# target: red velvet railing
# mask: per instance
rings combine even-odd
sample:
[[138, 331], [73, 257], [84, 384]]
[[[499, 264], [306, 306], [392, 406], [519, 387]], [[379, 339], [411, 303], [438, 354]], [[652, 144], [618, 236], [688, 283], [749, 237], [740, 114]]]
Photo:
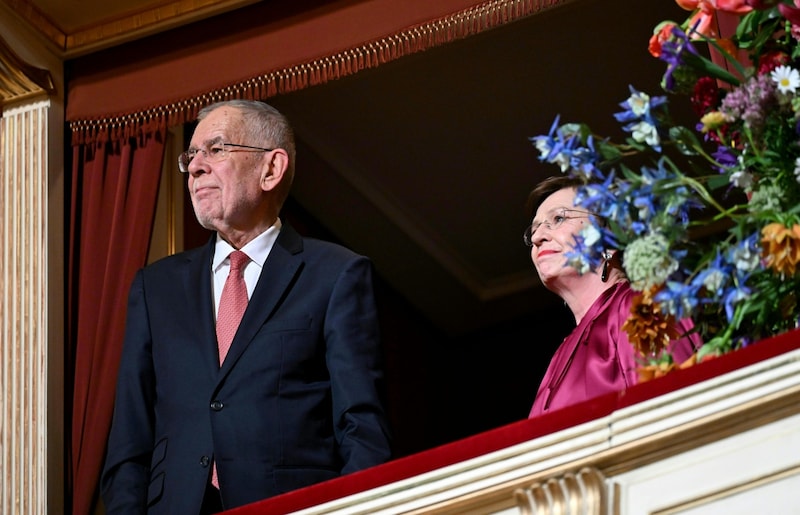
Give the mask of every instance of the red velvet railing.
[[440, 468], [473, 458], [608, 415], [620, 409], [776, 356], [800, 348], [800, 329], [749, 346], [738, 351], [707, 361], [686, 369], [678, 370], [658, 379], [637, 385], [623, 392], [609, 394], [533, 419], [521, 421], [365, 470], [246, 506], [226, 511], [230, 515], [270, 515], [288, 513], [422, 474]]

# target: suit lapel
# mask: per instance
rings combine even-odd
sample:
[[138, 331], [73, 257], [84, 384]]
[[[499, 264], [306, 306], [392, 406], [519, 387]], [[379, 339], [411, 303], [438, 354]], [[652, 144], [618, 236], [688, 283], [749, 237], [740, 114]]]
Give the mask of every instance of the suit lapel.
[[205, 368], [213, 372], [212, 378], [216, 376], [219, 369], [218, 350], [217, 346], [210, 265], [212, 260], [215, 241], [213, 236], [207, 246], [187, 254], [187, 262], [181, 271], [183, 275], [182, 281], [185, 294], [186, 305], [191, 321], [189, 327], [193, 327], [197, 334], [199, 349]]
[[221, 370], [220, 379], [227, 374], [253, 339], [257, 332], [273, 314], [280, 300], [290, 287], [303, 265], [303, 259], [299, 256], [303, 248], [302, 239], [288, 224], [284, 224], [278, 237], [265, 263], [244, 315]]

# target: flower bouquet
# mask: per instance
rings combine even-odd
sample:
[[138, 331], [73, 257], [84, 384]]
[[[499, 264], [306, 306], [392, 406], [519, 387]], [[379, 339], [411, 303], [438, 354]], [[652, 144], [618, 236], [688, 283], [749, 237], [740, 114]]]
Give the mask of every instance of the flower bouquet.
[[[584, 273], [598, 266], [606, 249], [622, 250], [623, 268], [638, 294], [625, 327], [631, 342], [643, 355], [660, 357], [674, 331], [674, 320], [692, 318], [705, 343], [695, 356], [699, 361], [797, 327], [800, 256], [800, 0], [676, 0], [691, 13], [684, 22], [664, 21], [655, 28], [648, 50], [667, 65], [661, 84], [667, 95], [654, 97], [631, 86], [629, 96], [615, 116], [629, 136], [623, 143], [600, 137], [584, 124], [554, 122], [548, 134], [532, 138], [542, 160], [560, 166], [561, 172], [584, 179], [576, 204], [597, 216], [577, 237], [568, 263]], [[691, 104], [697, 118], [694, 128], [676, 123], [670, 116], [669, 101], [681, 97]], [[669, 355], [650, 365], [673, 367]], [[719, 29], [732, 20], [730, 34]]]

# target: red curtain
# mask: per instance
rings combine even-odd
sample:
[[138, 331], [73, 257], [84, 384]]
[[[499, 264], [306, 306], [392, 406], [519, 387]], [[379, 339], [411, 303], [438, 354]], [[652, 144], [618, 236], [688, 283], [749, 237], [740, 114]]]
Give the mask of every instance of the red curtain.
[[114, 387], [123, 337], [128, 288], [136, 271], [146, 263], [165, 147], [166, 128], [162, 125], [149, 132], [113, 142], [106, 140], [73, 148], [71, 207], [68, 293], [70, 300], [70, 345], [74, 361], [74, 383], [71, 455], [72, 513], [84, 515], [92, 512], [113, 408]]

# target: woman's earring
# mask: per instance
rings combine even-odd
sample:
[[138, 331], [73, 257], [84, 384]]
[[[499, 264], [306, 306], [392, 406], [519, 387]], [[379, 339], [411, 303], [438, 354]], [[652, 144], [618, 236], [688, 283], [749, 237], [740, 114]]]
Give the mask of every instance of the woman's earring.
[[603, 266], [601, 274], [601, 281], [603, 282], [607, 282], [608, 278], [608, 271], [609, 265], [608, 265], [610, 258], [610, 253], [606, 252], [604, 255], [604, 259]]

